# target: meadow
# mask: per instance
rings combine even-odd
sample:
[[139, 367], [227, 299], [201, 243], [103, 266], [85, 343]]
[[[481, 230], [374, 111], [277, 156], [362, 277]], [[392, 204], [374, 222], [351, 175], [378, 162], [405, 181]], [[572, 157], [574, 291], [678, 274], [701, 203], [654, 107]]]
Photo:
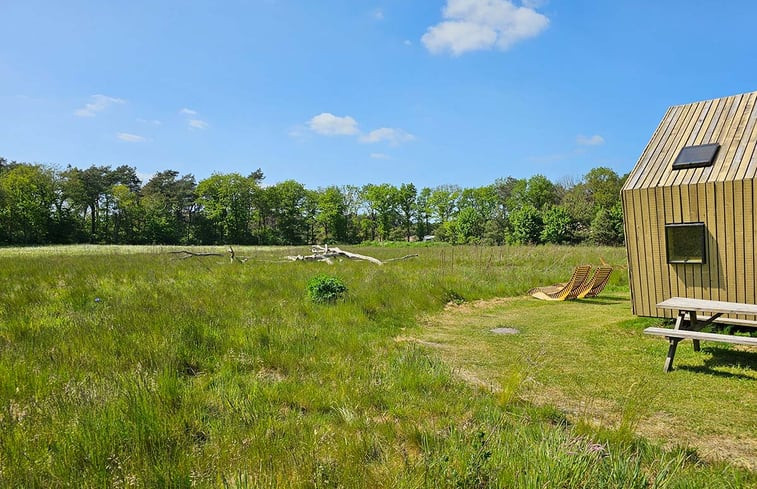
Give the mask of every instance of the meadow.
[[[698, 437], [754, 443], [754, 378], [753, 354], [706, 349], [695, 355], [681, 345], [675, 373], [661, 374], [666, 342], [640, 334], [649, 321], [630, 316], [623, 248], [565, 247], [362, 247], [356, 251], [385, 259], [418, 252], [418, 258], [377, 266], [367, 262], [290, 263], [282, 256], [308, 252], [303, 248], [237, 248], [237, 253], [250, 258], [244, 264], [221, 257], [177, 258], [169, 247], [100, 247], [0, 248], [0, 487], [256, 487], [539, 488], [545, 487], [690, 488], [755, 487], [757, 478], [749, 460], [720, 456], [696, 445]], [[605, 298], [556, 306], [521, 297], [532, 286], [563, 281], [577, 263], [599, 263], [601, 258], [617, 266]], [[345, 298], [332, 304], [315, 304], [307, 298], [306, 283], [320, 272], [337, 276], [349, 287]], [[651, 430], [648, 420], [656, 415], [681, 428], [688, 408], [703, 419], [684, 432]], [[488, 335], [489, 328], [514, 325], [523, 333], [512, 337]], [[675, 396], [660, 395], [667, 382], [677, 387]]]

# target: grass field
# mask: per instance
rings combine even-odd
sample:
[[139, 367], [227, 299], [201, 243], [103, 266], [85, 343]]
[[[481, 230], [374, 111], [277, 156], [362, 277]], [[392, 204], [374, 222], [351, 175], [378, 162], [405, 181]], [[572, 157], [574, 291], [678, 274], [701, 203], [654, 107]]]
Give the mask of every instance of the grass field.
[[[0, 487], [523, 487], [600, 487], [645, 488], [754, 487], [757, 477], [741, 460], [721, 460], [695, 444], [697, 436], [754, 441], [754, 368], [737, 366], [750, 355], [710, 350], [694, 355], [682, 344], [676, 373], [660, 374], [665, 342], [640, 335], [643, 323], [628, 316], [626, 272], [614, 274], [606, 300], [557, 306], [519, 298], [530, 286], [561, 281], [577, 263], [625, 263], [623, 249], [578, 247], [498, 248], [418, 247], [419, 258], [377, 266], [366, 262], [284, 263], [280, 257], [305, 250], [277, 248], [241, 248], [236, 251], [251, 258], [243, 265], [221, 257], [177, 259], [163, 247], [0, 249]], [[333, 305], [312, 304], [304, 289], [311, 276], [326, 272], [341, 278], [350, 288], [345, 299]], [[683, 435], [651, 430], [645, 423], [650, 416], [668, 416], [676, 428], [688, 408], [705, 415]], [[363, 248], [359, 251], [382, 259], [406, 254], [398, 248]], [[517, 326], [522, 334], [509, 337], [487, 335], [493, 325]], [[546, 317], [559, 317], [552, 331], [543, 323]], [[468, 301], [510, 298], [476, 306]], [[662, 446], [667, 439], [679, 440], [680, 446]], [[448, 302], [465, 305], [443, 310]]]

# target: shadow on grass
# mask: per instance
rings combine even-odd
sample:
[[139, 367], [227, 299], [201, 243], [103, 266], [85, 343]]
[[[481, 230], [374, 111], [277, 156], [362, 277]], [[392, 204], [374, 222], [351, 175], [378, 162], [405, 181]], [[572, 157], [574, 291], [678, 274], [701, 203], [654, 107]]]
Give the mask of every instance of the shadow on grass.
[[706, 347], [701, 350], [712, 355], [704, 361], [704, 365], [700, 366], [677, 366], [676, 369], [708, 374], [721, 377], [746, 379], [747, 380], [753, 380], [752, 377], [742, 374], [715, 370], [719, 367], [728, 367], [739, 366], [757, 370], [757, 354], [752, 352], [713, 347]]
[[628, 298], [612, 297], [602, 297], [598, 298], [590, 298], [580, 299], [579, 302], [583, 302], [587, 303], [603, 305], [612, 305], [624, 302], [628, 302]]

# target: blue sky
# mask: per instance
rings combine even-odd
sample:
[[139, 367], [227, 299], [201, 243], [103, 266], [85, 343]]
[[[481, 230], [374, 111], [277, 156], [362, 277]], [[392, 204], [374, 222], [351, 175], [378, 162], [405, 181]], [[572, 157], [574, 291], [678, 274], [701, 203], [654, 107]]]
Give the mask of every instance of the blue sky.
[[668, 106], [757, 90], [757, 37], [753, 24], [757, 14], [756, 2], [637, 1], [377, 0], [71, 1], [3, 0], [0, 5], [4, 41], [0, 44], [0, 157], [56, 165], [130, 164], [144, 176], [169, 168], [203, 178], [214, 172], [249, 172], [261, 167], [269, 184], [292, 178], [312, 188], [327, 185], [412, 182], [419, 186], [450, 184], [480, 187], [504, 176], [526, 177], [540, 172], [553, 180], [580, 176], [595, 166], [608, 166], [620, 173], [629, 172]]

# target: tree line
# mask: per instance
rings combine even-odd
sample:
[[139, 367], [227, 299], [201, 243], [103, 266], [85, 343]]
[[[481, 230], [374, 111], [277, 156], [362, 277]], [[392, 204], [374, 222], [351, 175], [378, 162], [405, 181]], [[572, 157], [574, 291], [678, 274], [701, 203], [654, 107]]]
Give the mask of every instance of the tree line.
[[223, 244], [294, 245], [321, 242], [355, 243], [374, 241], [433, 239], [458, 244], [488, 244], [591, 243], [613, 245], [623, 244], [622, 210], [618, 196], [625, 178], [606, 167], [594, 168], [577, 181], [566, 179], [556, 183], [539, 174], [527, 179], [505, 177], [483, 187], [463, 188], [453, 184], [418, 189], [413, 183], [332, 186], [311, 190], [293, 179], [266, 186], [261, 169], [246, 175], [238, 173], [216, 173], [198, 182], [193, 175], [167, 170], [156, 173], [146, 182], [140, 181], [135, 167], [95, 165], [85, 169], [69, 166], [62, 170], [53, 166], [10, 161], [0, 157], [0, 245], [62, 244], [69, 243], [140, 244]]

